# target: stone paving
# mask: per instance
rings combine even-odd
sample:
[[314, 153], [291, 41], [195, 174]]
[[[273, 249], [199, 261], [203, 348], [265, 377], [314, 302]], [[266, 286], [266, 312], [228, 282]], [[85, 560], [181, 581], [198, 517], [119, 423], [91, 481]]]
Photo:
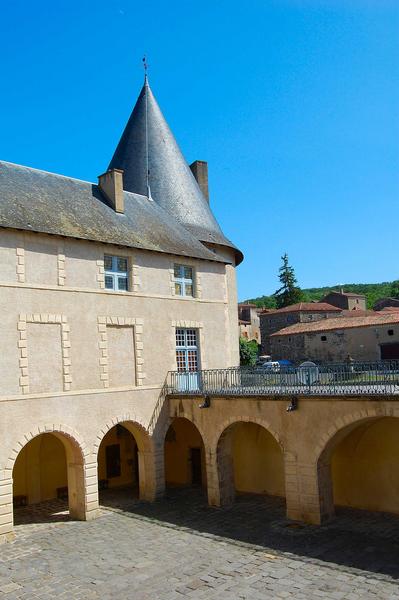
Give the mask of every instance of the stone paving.
[[[101, 517], [88, 523], [68, 521], [64, 502], [55, 501], [33, 508], [16, 509], [16, 541], [0, 546], [0, 597], [6, 600], [64, 599], [95, 600], [177, 600], [204, 599], [237, 600], [286, 599], [318, 600], [322, 599], [377, 600], [399, 599], [399, 517], [351, 510], [340, 510], [335, 522], [320, 528], [290, 523], [284, 518], [284, 503], [279, 499], [242, 495], [230, 509], [210, 509], [199, 490], [170, 491], [163, 500], [153, 504], [146, 504], [130, 498], [124, 493], [108, 492], [102, 495]], [[34, 517], [35, 523], [27, 524]]]

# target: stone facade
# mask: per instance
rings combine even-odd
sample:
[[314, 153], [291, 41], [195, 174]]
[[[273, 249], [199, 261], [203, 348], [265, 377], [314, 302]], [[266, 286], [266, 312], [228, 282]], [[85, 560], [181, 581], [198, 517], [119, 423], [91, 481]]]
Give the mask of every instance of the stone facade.
[[259, 310], [254, 304], [240, 303], [238, 308], [239, 337], [243, 337], [249, 340], [255, 340], [259, 344], [261, 343]]
[[[323, 303], [300, 303], [282, 309], [270, 310], [266, 310], [260, 314], [260, 329], [262, 349], [262, 353], [271, 355], [273, 359], [285, 359], [296, 360], [293, 354], [287, 351], [284, 357], [279, 350], [277, 357], [272, 353], [277, 349], [272, 345], [270, 336], [282, 329], [296, 323], [308, 323], [335, 316], [341, 312], [337, 307], [329, 306]], [[302, 352], [299, 350], [295, 352], [295, 357]], [[283, 350], [289, 350], [287, 347]]]
[[[354, 361], [378, 361], [386, 359], [399, 360], [399, 314], [395, 322], [382, 324], [374, 323], [367, 326], [347, 327], [347, 319], [342, 318], [342, 325], [339, 324], [340, 319], [334, 319], [335, 329], [326, 329], [324, 332], [321, 323], [318, 331], [305, 330], [301, 332], [289, 332], [289, 328], [276, 333], [271, 338], [271, 346], [273, 355], [277, 360], [289, 357], [296, 362], [310, 360], [322, 363], [344, 363], [349, 354]], [[361, 319], [352, 320], [352, 325]]]
[[[237, 365], [239, 361], [236, 332], [236, 287], [234, 266], [176, 257], [74, 240], [61, 240], [54, 236], [3, 230], [0, 234], [0, 257], [3, 275], [0, 281], [1, 337], [7, 350], [0, 361], [1, 386], [0, 407], [1, 438], [0, 457], [2, 500], [0, 532], [6, 537], [12, 530], [12, 469], [20, 451], [31, 439], [49, 431], [60, 438], [68, 455], [75, 456], [68, 471], [72, 515], [85, 519], [95, 515], [98, 501], [97, 484], [97, 453], [100, 442], [111, 426], [123, 422], [134, 431], [146, 475], [141, 485], [142, 497], [150, 499], [163, 491], [163, 475], [156, 475], [156, 455], [163, 452], [163, 442], [149, 437], [150, 421], [159, 400], [167, 372], [176, 369], [175, 344], [175, 327], [189, 327], [199, 330], [200, 358], [203, 367], [214, 368]], [[104, 289], [104, 253], [128, 258], [131, 291], [121, 293]], [[201, 285], [198, 297], [182, 298], [171, 293], [171, 266], [175, 262], [190, 262]], [[131, 369], [123, 368], [127, 348]]]
[[[376, 399], [365, 396], [357, 398], [331, 397], [325, 398], [307, 397], [299, 398], [297, 411], [286, 412], [290, 397], [212, 398], [209, 409], [200, 409], [195, 399], [170, 399], [170, 419], [185, 419], [194, 425], [203, 440], [208, 499], [210, 506], [225, 506], [234, 502], [236, 471], [233, 467], [232, 437], [236, 427], [243, 424], [252, 424], [258, 427], [257, 440], [261, 429], [274, 439], [274, 445], [281, 457], [281, 463], [275, 459], [276, 450], [269, 449], [272, 462], [268, 468], [267, 456], [263, 456], [262, 470], [254, 470], [255, 454], [250, 455], [246, 464], [246, 474], [252, 476], [252, 491], [256, 490], [258, 479], [262, 477], [262, 471], [269, 469], [269, 493], [286, 497], [287, 518], [318, 524], [330, 519], [334, 513], [334, 504], [344, 504], [376, 510], [382, 510], [389, 506], [389, 511], [399, 513], [395, 486], [388, 483], [392, 473], [385, 469], [390, 460], [399, 466], [399, 455], [394, 448], [396, 436], [399, 430], [399, 403], [395, 396]], [[362, 472], [362, 466], [354, 460], [354, 448], [342, 446], [342, 440], [350, 440], [352, 435], [363, 431], [375, 429], [365, 450], [370, 453], [370, 462], [378, 456], [382, 460], [370, 480], [370, 472], [360, 475], [363, 480], [363, 496], [361, 490], [362, 482], [348, 469], [350, 460], [354, 463], [352, 467]], [[377, 444], [381, 443], [381, 436], [386, 437], [387, 455]], [[381, 481], [381, 493], [375, 493], [375, 477]], [[346, 478], [346, 487], [340, 492], [338, 483]], [[282, 491], [280, 481], [281, 475], [284, 483]], [[364, 479], [369, 480], [366, 487]]]
[[[181, 298], [170, 293], [170, 264], [174, 257], [136, 250], [122, 250], [129, 258], [131, 281], [140, 282], [137, 290], [123, 293], [106, 290], [97, 274], [104, 252], [121, 254], [122, 249], [70, 239], [64, 246], [63, 283], [58, 283], [58, 250], [57, 238], [12, 231], [1, 231], [2, 263], [11, 280], [1, 282], [1, 334], [8, 351], [2, 354], [0, 417], [2, 443], [0, 449], [0, 539], [11, 539], [13, 528], [13, 487], [17, 485], [16, 464], [31, 443], [44, 436], [55, 436], [65, 449], [70, 517], [89, 520], [97, 516], [99, 475], [105, 468], [100, 464], [104, 439], [115, 445], [115, 425], [122, 425], [134, 438], [137, 449], [138, 494], [150, 502], [162, 494], [166, 485], [190, 485], [194, 459], [202, 463], [201, 477], [211, 506], [224, 506], [233, 502], [236, 491], [273, 494], [285, 497], [288, 518], [319, 524], [334, 514], [333, 487], [339, 502], [362, 507], [354, 489], [349, 500], [338, 487], [349, 478], [344, 468], [353, 452], [339, 444], [364, 426], [377, 428], [372, 442], [397, 436], [389, 419], [399, 416], [397, 397], [299, 398], [297, 411], [286, 412], [290, 397], [211, 398], [209, 408], [201, 408], [198, 398], [166, 398], [162, 390], [167, 372], [175, 369], [175, 327], [198, 329], [202, 368], [224, 368], [238, 364], [235, 268], [231, 265], [192, 260], [201, 280], [201, 298]], [[27, 248], [33, 236], [36, 243], [48, 249], [46, 254], [26, 253], [26, 275], [24, 283], [18, 279], [16, 248]], [[399, 512], [394, 495], [385, 492], [379, 506], [370, 487], [364, 495], [366, 507]], [[379, 464], [384, 487], [393, 479], [388, 467], [399, 468], [394, 446], [388, 448], [390, 459], [383, 455]], [[35, 479], [40, 459], [32, 454], [29, 475], [33, 487], [31, 501], [40, 500]], [[126, 372], [124, 360], [128, 339], [130, 349], [127, 358], [133, 367]], [[181, 428], [180, 419], [189, 425]], [[337, 446], [341, 453], [334, 458]]]
[[342, 291], [334, 291], [329, 293], [322, 298], [321, 302], [325, 302], [337, 307], [343, 310], [366, 310], [366, 299], [365, 295], [353, 293]]

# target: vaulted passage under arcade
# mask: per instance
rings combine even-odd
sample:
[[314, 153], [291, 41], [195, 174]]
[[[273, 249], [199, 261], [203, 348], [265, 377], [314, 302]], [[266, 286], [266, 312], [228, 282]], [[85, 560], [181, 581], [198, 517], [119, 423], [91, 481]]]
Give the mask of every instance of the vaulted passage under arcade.
[[107, 432], [102, 441], [98, 453], [98, 476], [100, 503], [107, 504], [117, 502], [119, 496], [121, 500], [125, 501], [128, 499], [139, 498], [139, 457], [138, 446], [135, 437], [123, 424], [118, 424]]
[[165, 481], [167, 487], [197, 486], [204, 489], [206, 488], [206, 478], [205, 455], [204, 445], [201, 435], [195, 425], [185, 418], [175, 418], [167, 431], [165, 439]]
[[67, 437], [60, 433], [53, 433], [44, 433], [35, 437], [22, 448], [16, 459], [13, 470], [13, 491], [14, 521], [16, 525], [37, 522], [53, 522], [69, 518], [78, 519], [85, 519], [83, 460], [80, 449]]
[[219, 440], [217, 452], [217, 460], [220, 490], [220, 497], [221, 505], [227, 505], [233, 502], [236, 493], [248, 493], [281, 497], [285, 497], [284, 470], [283, 453], [275, 438], [263, 427], [257, 423], [245, 422], [239, 422], [231, 425], [223, 432]]
[[344, 506], [363, 509], [371, 511], [379, 511], [399, 514], [399, 419], [392, 417], [384, 417], [363, 422], [335, 444], [331, 452], [331, 477], [333, 500], [334, 506]]

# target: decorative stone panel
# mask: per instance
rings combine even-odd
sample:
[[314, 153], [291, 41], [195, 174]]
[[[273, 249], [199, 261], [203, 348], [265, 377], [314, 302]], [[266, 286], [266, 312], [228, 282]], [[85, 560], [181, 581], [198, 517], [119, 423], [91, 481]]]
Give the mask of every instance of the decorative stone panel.
[[25, 252], [24, 248], [20, 247], [16, 247], [16, 267], [17, 281], [20, 283], [25, 283]]
[[105, 274], [104, 263], [104, 259], [102, 258], [103, 259], [99, 259], [96, 261], [97, 267], [97, 280], [101, 289], [105, 289]]
[[30, 390], [29, 387], [29, 367], [28, 354], [27, 323], [50, 324], [59, 324], [61, 331], [62, 359], [63, 381], [63, 391], [70, 391], [72, 380], [71, 376], [70, 341], [70, 327], [67, 321], [67, 316], [59, 314], [35, 313], [33, 314], [20, 314], [17, 327], [19, 334], [18, 349], [19, 347], [19, 360], [20, 374], [19, 383], [20, 389], [23, 394], [28, 394]]
[[169, 270], [170, 288], [170, 292], [172, 296], [175, 296], [175, 290], [174, 271], [174, 263], [171, 263], [170, 266]]
[[141, 285], [140, 271], [138, 265], [134, 263], [133, 259], [129, 259], [131, 260], [131, 274], [132, 272], [131, 279], [131, 291], [136, 292], [140, 291]]
[[60, 286], [64, 286], [65, 284], [66, 273], [65, 270], [65, 252], [64, 243], [62, 242], [63, 243], [59, 243], [58, 248], [57, 262], [58, 280], [58, 285]]
[[198, 270], [194, 266], [194, 276], [195, 274], [194, 281], [194, 294], [196, 298], [201, 299], [202, 297], [202, 293], [201, 276]]
[[109, 366], [108, 345], [107, 326], [129, 327], [133, 328], [134, 339], [136, 383], [137, 386], [142, 386], [147, 374], [144, 373], [143, 344], [143, 319], [131, 317], [111, 316], [98, 316], [98, 323], [99, 343], [100, 357], [99, 361], [100, 365], [100, 378], [103, 383], [104, 388], [109, 388]]
[[202, 322], [191, 321], [187, 320], [178, 320], [176, 321], [172, 321], [172, 326], [178, 328], [189, 328], [202, 329], [204, 325], [203, 324]]

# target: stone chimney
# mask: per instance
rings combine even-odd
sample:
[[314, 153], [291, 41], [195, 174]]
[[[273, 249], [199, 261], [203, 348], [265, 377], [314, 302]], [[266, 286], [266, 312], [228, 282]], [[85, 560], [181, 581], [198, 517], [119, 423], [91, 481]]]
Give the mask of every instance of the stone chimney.
[[196, 160], [189, 166], [200, 188], [208, 203], [209, 204], [208, 174], [208, 163], [205, 161]]
[[113, 168], [98, 177], [98, 184], [101, 190], [113, 208], [118, 213], [124, 213], [124, 203], [123, 180], [123, 170]]

